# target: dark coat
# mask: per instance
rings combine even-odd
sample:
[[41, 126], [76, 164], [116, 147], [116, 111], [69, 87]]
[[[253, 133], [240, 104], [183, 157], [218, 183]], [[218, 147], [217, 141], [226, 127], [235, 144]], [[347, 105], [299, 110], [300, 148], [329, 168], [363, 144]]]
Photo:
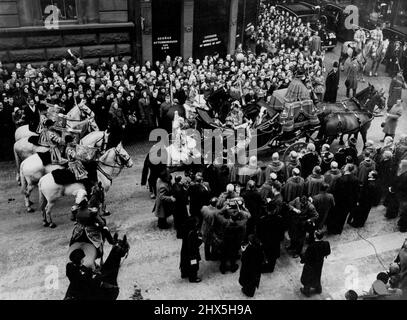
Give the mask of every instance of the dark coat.
[[147, 181], [150, 191], [152, 191], [155, 195], [157, 194], [156, 185], [159, 175], [166, 167], [165, 165], [161, 163], [157, 164], [153, 164], [150, 160], [150, 154], [148, 153], [145, 159], [144, 164], [142, 171], [141, 184], [143, 186], [147, 184]]
[[321, 188], [321, 187], [324, 183], [324, 176], [319, 174], [313, 174], [309, 175], [305, 182], [305, 194], [310, 197], [311, 197], [318, 194]]
[[302, 170], [301, 175], [304, 179], [308, 177], [312, 172], [313, 168], [319, 164], [319, 158], [317, 154], [315, 153], [307, 153], [300, 159], [301, 167]]
[[361, 185], [363, 185], [366, 183], [367, 183], [369, 173], [374, 170], [376, 169], [376, 162], [369, 158], [362, 161], [359, 166], [358, 174], [358, 178]]
[[334, 195], [335, 199], [336, 206], [339, 206], [343, 208], [351, 208], [355, 207], [358, 199], [359, 191], [359, 182], [357, 178], [352, 174], [346, 174], [337, 179], [335, 186], [332, 191], [333, 195]]
[[395, 166], [394, 163], [393, 159], [381, 159], [377, 164], [378, 179], [380, 183], [379, 183], [382, 188], [383, 191], [386, 191], [392, 184], [395, 178], [396, 174]]
[[272, 257], [276, 259], [280, 257], [280, 244], [284, 237], [284, 233], [285, 231], [283, 218], [277, 214], [268, 214], [261, 217], [257, 225], [257, 234], [261, 242], [262, 242], [263, 248], [268, 258]]
[[333, 195], [330, 193], [325, 192], [321, 192], [313, 197], [313, 204], [315, 207], [318, 213], [318, 218], [317, 225], [319, 229], [323, 229], [322, 228], [325, 223], [329, 213], [333, 208], [335, 205], [335, 201]]
[[362, 227], [365, 223], [372, 207], [376, 206], [380, 203], [381, 197], [381, 192], [380, 187], [377, 181], [369, 180], [361, 189], [360, 193], [359, 202], [357, 207], [352, 216], [352, 220], [351, 224], [355, 227]]
[[263, 209], [263, 201], [260, 192], [256, 190], [245, 190], [242, 192], [242, 196], [244, 200], [246, 208], [247, 208], [252, 218], [256, 221], [261, 216]]
[[199, 248], [202, 243], [202, 239], [199, 236], [198, 231], [195, 229], [186, 233], [182, 239], [182, 244], [180, 256], [180, 263], [181, 273], [187, 273], [199, 270], [199, 263], [198, 263], [201, 259]]
[[335, 103], [337, 99], [337, 93], [339, 85], [340, 78], [340, 74], [339, 70], [336, 72], [333, 71], [335, 70], [331, 70], [327, 75], [325, 88], [326, 88], [324, 99], [325, 102], [328, 102]]
[[188, 192], [189, 196], [190, 208], [190, 212], [191, 216], [201, 216], [201, 210], [204, 205], [208, 205], [210, 200], [210, 196], [211, 194], [209, 186], [205, 181], [203, 184], [199, 183], [194, 183], [190, 185]]
[[293, 176], [288, 179], [286, 184], [284, 185], [283, 194], [284, 199], [287, 203], [293, 200], [298, 197], [302, 196], [304, 192], [304, 187], [305, 183], [303, 178], [299, 176]]
[[36, 132], [40, 122], [40, 113], [37, 106], [36, 105], [33, 112], [29, 106], [27, 106], [24, 108], [24, 112], [25, 120], [29, 127], [29, 130], [32, 132]]
[[187, 191], [181, 183], [174, 183], [172, 187], [172, 194], [176, 200], [173, 213], [175, 227], [178, 231], [189, 215], [187, 206], [188, 202], [188, 196]]
[[304, 254], [301, 259], [301, 261], [304, 265], [301, 277], [301, 282], [304, 286], [311, 287], [319, 287], [321, 284], [321, 277], [324, 258], [331, 253], [330, 245], [328, 241], [316, 241], [308, 246]]
[[239, 220], [237, 221], [230, 221], [226, 227], [224, 231], [224, 239], [222, 259], [226, 260], [230, 259], [234, 260], [238, 258], [240, 247], [245, 235], [245, 227], [246, 221]]
[[240, 273], [239, 282], [244, 288], [249, 288], [258, 287], [260, 282], [261, 274], [261, 270], [263, 258], [263, 253], [260, 246], [257, 244], [252, 244], [250, 243], [242, 253], [241, 262], [242, 262], [241, 267]]

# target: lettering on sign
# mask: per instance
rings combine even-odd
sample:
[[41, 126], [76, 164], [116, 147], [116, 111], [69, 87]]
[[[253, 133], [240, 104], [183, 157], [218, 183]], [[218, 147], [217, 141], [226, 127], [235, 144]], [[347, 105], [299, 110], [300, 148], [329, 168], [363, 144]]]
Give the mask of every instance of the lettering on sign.
[[202, 42], [199, 47], [202, 48], [202, 47], [206, 47], [220, 44], [221, 42], [221, 40], [219, 39], [217, 34], [213, 34], [205, 36], [203, 41]]
[[177, 44], [178, 42], [178, 40], [174, 39], [173, 40], [171, 36], [161, 36], [163, 37], [158, 37], [156, 41], [153, 42], [154, 45], [159, 45], [161, 50], [168, 50], [170, 46], [170, 44]]

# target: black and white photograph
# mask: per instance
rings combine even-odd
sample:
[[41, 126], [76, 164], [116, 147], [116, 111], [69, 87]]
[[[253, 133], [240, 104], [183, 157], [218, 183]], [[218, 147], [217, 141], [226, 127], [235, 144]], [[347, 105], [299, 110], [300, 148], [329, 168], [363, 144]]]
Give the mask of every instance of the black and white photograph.
[[[256, 303], [287, 300], [407, 300], [407, 0], [0, 0], [0, 300], [73, 300], [77, 301], [124, 300], [151, 303], [150, 313], [160, 319], [220, 315], [254, 316]], [[193, 299], [196, 309], [185, 304]]]

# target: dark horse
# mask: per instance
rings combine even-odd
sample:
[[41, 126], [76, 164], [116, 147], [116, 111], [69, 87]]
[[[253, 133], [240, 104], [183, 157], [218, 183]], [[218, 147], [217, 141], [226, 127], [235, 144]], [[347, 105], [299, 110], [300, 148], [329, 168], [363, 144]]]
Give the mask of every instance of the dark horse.
[[323, 103], [318, 106], [319, 111], [318, 116], [321, 123], [321, 127], [318, 134], [318, 138], [331, 144], [333, 140], [340, 135], [340, 143], [343, 143], [343, 134], [354, 134], [356, 139], [360, 131], [364, 145], [367, 140], [367, 132], [374, 117], [377, 116], [377, 109], [382, 110], [385, 106], [384, 92], [376, 90], [373, 85], [369, 85], [367, 88], [358, 93], [354, 98], [333, 104], [329, 104]]
[[91, 283], [82, 283], [79, 287], [86, 292], [78, 292], [78, 285], [75, 290], [70, 282], [65, 298], [75, 299], [79, 300], [83, 298], [87, 300], [116, 300], [119, 294], [119, 289], [117, 281], [118, 274], [121, 264], [122, 258], [127, 256], [130, 247], [125, 234], [122, 240], [118, 239], [117, 232], [114, 236], [115, 245], [112, 248], [110, 253], [107, 259], [103, 265], [99, 274], [95, 278], [91, 280]]

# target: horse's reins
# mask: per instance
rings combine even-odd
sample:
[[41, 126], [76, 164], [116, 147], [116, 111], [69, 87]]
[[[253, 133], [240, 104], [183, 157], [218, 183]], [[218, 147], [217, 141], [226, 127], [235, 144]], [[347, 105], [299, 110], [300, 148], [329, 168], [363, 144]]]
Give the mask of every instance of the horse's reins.
[[130, 160], [131, 159], [130, 157], [127, 159], [122, 159], [126, 162], [124, 164], [117, 161], [118, 156], [119, 157], [121, 158], [121, 157], [115, 148], [115, 160], [114, 158], [115, 163], [119, 165], [120, 166], [111, 165], [101, 161], [98, 161], [97, 168], [110, 182], [111, 184], [113, 180], [111, 176], [104, 171], [100, 166], [100, 164], [104, 165], [111, 168], [122, 169], [123, 169]]

